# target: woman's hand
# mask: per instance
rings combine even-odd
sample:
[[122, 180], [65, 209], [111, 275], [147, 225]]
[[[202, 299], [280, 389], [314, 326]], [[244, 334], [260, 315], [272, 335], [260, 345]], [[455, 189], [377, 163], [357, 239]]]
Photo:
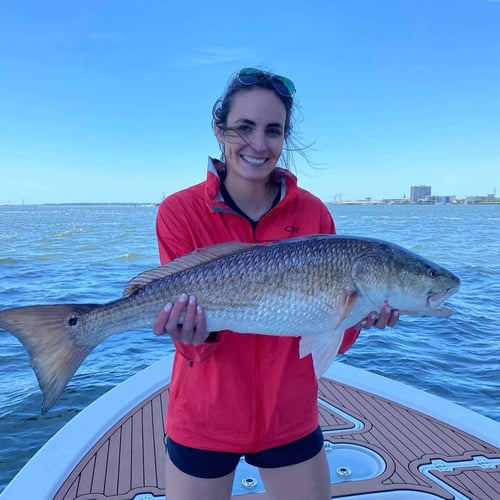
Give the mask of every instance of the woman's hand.
[[197, 346], [201, 345], [207, 338], [209, 334], [206, 328], [206, 317], [202, 307], [197, 304], [197, 298], [193, 295], [182, 294], [175, 302], [166, 304], [158, 314], [153, 324], [153, 331], [155, 335], [169, 334], [173, 341], [178, 341], [187, 344], [191, 344]]
[[391, 308], [390, 306], [386, 304], [379, 313], [373, 311], [364, 319], [355, 326], [355, 328], [368, 329], [374, 326], [379, 329], [383, 329], [387, 327], [393, 327], [399, 319], [399, 310]]

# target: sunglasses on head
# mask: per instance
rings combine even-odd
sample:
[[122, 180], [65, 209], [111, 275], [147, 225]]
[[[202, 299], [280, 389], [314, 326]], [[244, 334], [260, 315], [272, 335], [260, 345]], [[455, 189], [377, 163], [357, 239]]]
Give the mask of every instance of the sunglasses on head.
[[277, 75], [253, 68], [244, 68], [238, 72], [238, 81], [244, 85], [252, 85], [263, 79], [270, 80], [275, 90], [281, 95], [285, 97], [293, 97], [296, 91], [294, 83], [289, 79], [283, 76]]

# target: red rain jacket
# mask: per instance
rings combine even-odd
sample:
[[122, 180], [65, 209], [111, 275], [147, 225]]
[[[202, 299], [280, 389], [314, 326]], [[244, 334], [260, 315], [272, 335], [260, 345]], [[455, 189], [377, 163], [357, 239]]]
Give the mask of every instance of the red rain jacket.
[[[299, 359], [299, 338], [234, 333], [230, 331], [221, 331], [217, 343], [207, 343], [198, 347], [177, 342], [169, 396], [166, 431], [175, 442], [194, 448], [230, 452], [253, 452], [283, 445], [305, 436], [318, 426], [317, 385], [311, 355]], [[305, 235], [335, 232], [334, 222], [328, 210], [320, 200], [297, 186], [295, 175], [278, 168], [276, 174], [282, 186], [280, 202], [260, 220], [254, 232], [249, 221], [226, 205], [219, 194], [218, 160], [209, 160], [208, 175], [206, 181], [167, 197], [160, 206], [157, 218], [157, 233], [161, 264], [205, 246], [230, 241], [265, 243]], [[360, 331], [348, 329], [340, 350], [345, 351], [355, 340]]]

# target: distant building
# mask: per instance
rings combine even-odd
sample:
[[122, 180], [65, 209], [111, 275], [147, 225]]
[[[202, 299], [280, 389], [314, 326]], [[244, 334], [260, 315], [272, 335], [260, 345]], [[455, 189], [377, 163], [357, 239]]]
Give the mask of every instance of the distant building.
[[411, 186], [410, 199], [411, 203], [418, 203], [425, 200], [429, 197], [431, 196], [431, 186], [421, 185], [417, 186]]
[[456, 203], [456, 196], [454, 195], [445, 195], [447, 196], [439, 195], [435, 195], [431, 196], [428, 196], [425, 201], [430, 203], [437, 204], [447, 204]]

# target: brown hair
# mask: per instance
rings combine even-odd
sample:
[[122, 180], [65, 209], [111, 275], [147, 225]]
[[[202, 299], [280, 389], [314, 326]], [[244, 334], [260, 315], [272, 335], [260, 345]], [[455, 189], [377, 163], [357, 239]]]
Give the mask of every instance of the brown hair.
[[[216, 132], [216, 127], [223, 131], [227, 128], [227, 118], [231, 108], [233, 99], [236, 94], [242, 91], [250, 91], [255, 88], [262, 88], [274, 92], [284, 105], [286, 112], [284, 131], [284, 135], [285, 143], [281, 157], [285, 166], [288, 167], [289, 161], [289, 155], [293, 148], [291, 147], [293, 143], [291, 135], [292, 133], [292, 115], [295, 107], [293, 97], [289, 96], [285, 96], [276, 91], [272, 80], [273, 74], [264, 71], [262, 78], [258, 79], [255, 83], [251, 85], [240, 83], [237, 72], [231, 79], [224, 94], [214, 103], [212, 110], [212, 127]], [[224, 152], [222, 148], [222, 156], [221, 160], [224, 161]]]

